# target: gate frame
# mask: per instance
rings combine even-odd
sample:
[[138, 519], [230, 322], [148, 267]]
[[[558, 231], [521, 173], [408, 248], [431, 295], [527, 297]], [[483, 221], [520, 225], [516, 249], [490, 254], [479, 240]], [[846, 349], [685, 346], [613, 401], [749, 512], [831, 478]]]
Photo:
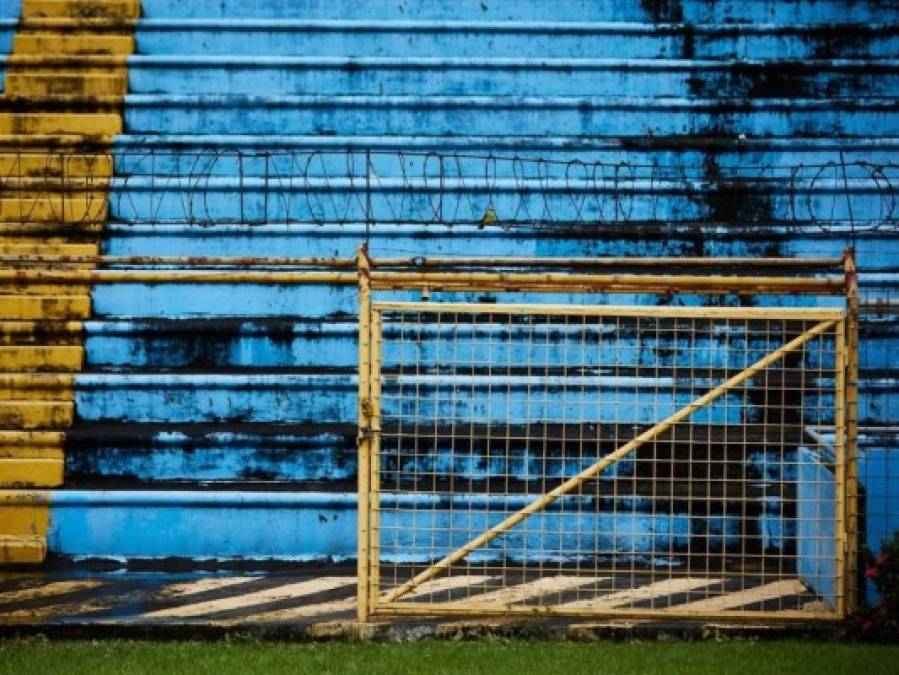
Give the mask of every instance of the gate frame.
[[[842, 620], [855, 608], [858, 591], [856, 556], [858, 534], [856, 437], [857, 433], [858, 289], [854, 250], [849, 248], [840, 259], [742, 258], [653, 258], [652, 264], [674, 267], [696, 264], [724, 267], [744, 276], [714, 275], [584, 274], [578, 272], [526, 271], [546, 266], [589, 265], [632, 268], [648, 264], [646, 258], [549, 259], [523, 258], [453, 258], [417, 259], [412, 263], [369, 258], [366, 245], [360, 245], [357, 257], [359, 302], [358, 457], [358, 622], [362, 625], [379, 616], [540, 616], [645, 619], [709, 619], [731, 621], [766, 619], [785, 621]], [[846, 300], [844, 308], [685, 308], [671, 313], [698, 318], [803, 318], [820, 322], [740, 372], [574, 476], [435, 563], [409, 581], [379, 598], [380, 543], [379, 510], [381, 407], [381, 311], [393, 308], [423, 308], [434, 306], [490, 313], [498, 307], [523, 313], [549, 309], [557, 313], [599, 313], [589, 306], [514, 303], [501, 305], [465, 303], [429, 303], [430, 292], [455, 291], [597, 293], [691, 293], [703, 295], [764, 295], [841, 296]], [[452, 607], [397, 605], [396, 600], [563, 494], [580, 482], [623, 457], [704, 405], [753, 375], [822, 332], [831, 329], [835, 331], [834, 475], [835, 487], [834, 506], [836, 602], [831, 612], [729, 610], [721, 612], [616, 609], [599, 611], [527, 606], [514, 607], [468, 603]], [[842, 268], [842, 275], [816, 276], [752, 276], [753, 271], [763, 267], [794, 267], [807, 273], [823, 268]], [[372, 291], [420, 290], [421, 302], [372, 302]], [[658, 315], [660, 307], [616, 306], [634, 316]], [[428, 267], [449, 268], [454, 271], [430, 271]]]

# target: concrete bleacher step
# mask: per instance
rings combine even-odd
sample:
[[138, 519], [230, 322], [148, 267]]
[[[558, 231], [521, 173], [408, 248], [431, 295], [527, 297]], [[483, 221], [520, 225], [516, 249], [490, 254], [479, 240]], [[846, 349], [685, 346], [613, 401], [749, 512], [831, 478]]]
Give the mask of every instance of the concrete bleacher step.
[[45, 536], [23, 535], [0, 535], [0, 564], [35, 564], [43, 562], [47, 553], [47, 544]]
[[128, 89], [128, 81], [126, 75], [110, 75], [91, 73], [74, 72], [56, 73], [31, 69], [26, 73], [20, 73], [7, 69], [6, 80], [6, 90], [9, 95], [18, 96], [28, 95], [43, 96], [64, 94], [63, 95], [101, 96], [124, 95]]
[[[75, 481], [114, 481], [129, 478], [142, 484], [178, 481], [266, 480], [271, 481], [321, 481], [321, 489], [326, 489], [329, 481], [343, 489], [355, 476], [357, 455], [354, 425], [329, 423], [295, 424], [240, 423], [186, 424], [83, 422], [68, 432], [66, 442], [68, 476]], [[623, 428], [569, 425], [566, 429], [533, 425], [528, 434], [524, 427], [477, 428], [465, 424], [465, 443], [458, 443], [460, 430], [442, 429], [439, 439], [431, 426], [421, 426], [421, 435], [430, 439], [427, 447], [415, 452], [406, 447], [404, 465], [409, 478], [417, 474], [432, 481], [434, 468], [439, 466], [443, 480], [476, 481], [471, 489], [484, 490], [484, 481], [506, 477], [521, 484], [538, 480], [542, 471], [553, 480], [576, 474], [595, 460], [594, 455], [579, 451], [577, 438], [602, 438], [605, 453], [640, 431], [629, 425]], [[676, 445], [666, 437], [657, 447], [649, 445], [602, 474], [603, 481], [618, 480], [619, 494], [649, 491], [646, 479], [655, 475], [669, 479], [701, 480], [708, 477], [762, 483], [795, 473], [799, 430], [792, 430], [788, 438], [773, 429], [768, 439], [736, 429], [709, 428], [702, 425], [683, 425], [677, 429]], [[384, 454], [385, 465], [396, 461], [397, 442], [393, 438]], [[690, 475], [686, 470], [689, 461], [696, 460]], [[534, 445], [534, 440], [545, 436], [550, 440]], [[558, 439], [569, 437], [567, 444]]]
[[84, 357], [84, 350], [81, 346], [69, 345], [61, 345], [43, 346], [27, 345], [17, 346], [0, 346], [0, 371], [11, 372], [35, 372], [39, 371], [58, 372], [76, 372], [81, 369]]
[[472, 135], [499, 135], [514, 130], [516, 135], [582, 136], [587, 135], [624, 136], [699, 134], [710, 132], [764, 136], [788, 136], [799, 126], [808, 135], [868, 136], [873, 125], [887, 135], [899, 135], [899, 102], [892, 98], [816, 99], [770, 99], [754, 100], [617, 97], [400, 96], [327, 96], [307, 95], [255, 96], [133, 94], [126, 97], [125, 124], [132, 133], [205, 134], [337, 134], [348, 128], [359, 134], [416, 134], [449, 135], [460, 132]]
[[93, 33], [73, 34], [78, 24], [65, 27], [56, 32], [34, 30], [30, 31], [18, 31], [14, 38], [13, 47], [16, 54], [55, 55], [118, 55], [131, 54], [134, 50], [134, 39], [130, 34]]
[[[746, 61], [678, 59], [564, 58], [425, 57], [241, 56], [136, 56], [129, 58], [128, 77], [130, 93], [278, 95], [282, 94], [437, 95], [502, 93], [507, 96], [588, 96], [627, 91], [630, 96], [663, 97], [713, 97], [726, 90], [729, 96], [762, 98], [866, 95], [887, 95], [899, 85], [899, 62], [892, 60], [866, 60]], [[8, 89], [14, 93], [19, 80], [8, 79]], [[8, 64], [10, 74], [24, 66]]]
[[91, 300], [90, 295], [69, 296], [40, 296], [18, 295], [0, 295], [0, 319], [7, 320], [62, 320], [86, 318], [90, 314]]
[[44, 239], [19, 242], [10, 242], [5, 237], [3, 243], [0, 243], [0, 255], [7, 256], [23, 256], [30, 257], [48, 255], [78, 258], [96, 256], [99, 250], [99, 244], [93, 243], [88, 244], [84, 243], [66, 243], [54, 242], [51, 248]]
[[112, 19], [131, 19], [139, 17], [141, 12], [141, 0], [22, 0], [21, 16], [25, 18], [40, 17], [63, 17], [83, 19], [105, 18]]
[[757, 23], [831, 23], [840, 21], [877, 22], [885, 17], [878, 3], [847, 3], [843, 0], [820, 0], [811, 3], [768, 0], [748, 3], [743, 0], [720, 0], [716, 2], [701, 0], [685, 0], [681, 2], [623, 2], [619, 0], [596, 0], [555, 3], [544, 0], [523, 0], [513, 3], [476, 0], [458, 0], [453, 3], [436, 3], [431, 0], [370, 0], [362, 4], [354, 0], [333, 0], [329, 2], [298, 3], [293, 0], [197, 0], [188, 4], [175, 0], [144, 0], [142, 15], [147, 18], [185, 19], [189, 18], [262, 19], [327, 19], [344, 20], [348, 17], [371, 20], [438, 20], [587, 22], [594, 21], [676, 23], [748, 22]]
[[49, 193], [39, 193], [32, 197], [10, 198], [0, 197], [0, 221], [41, 222], [56, 222], [73, 223], [101, 221], [106, 220], [108, 204], [105, 193], [100, 192], [84, 194], [68, 195]]
[[74, 404], [69, 401], [37, 400], [5, 398], [0, 403], [0, 426], [5, 429], [38, 430], [43, 429], [64, 428], [70, 426], [74, 419]]
[[66, 181], [84, 179], [88, 179], [99, 182], [108, 179], [112, 172], [113, 156], [105, 152], [86, 152], [82, 149], [67, 149], [63, 147], [51, 154], [37, 147], [31, 147], [23, 138], [23, 144], [17, 148], [0, 148], [0, 173], [5, 176], [7, 181], [21, 181], [28, 178], [55, 178]]
[[15, 448], [11, 449], [0, 447], [0, 485], [7, 487], [18, 487], [22, 488], [39, 487], [57, 487], [63, 484], [65, 464], [62, 448]]
[[[354, 19], [324, 20], [246, 17], [202, 18], [144, 19], [135, 26], [138, 52], [148, 54], [385, 56], [528, 57], [551, 58], [588, 56], [595, 58], [736, 58], [741, 59], [892, 58], [899, 43], [899, 30], [889, 23], [729, 23], [656, 24], [651, 22], [567, 21], [424, 20], [420, 18], [365, 20]], [[846, 34], [858, 35], [858, 39], [846, 40]]]
[[122, 131], [122, 118], [118, 114], [100, 113], [42, 112], [20, 113], [0, 112], [0, 134], [74, 134], [84, 137], [94, 137], [107, 138]]
[[[86, 366], [94, 370], [148, 370], [155, 369], [195, 371], [208, 370], [220, 372], [243, 370], [247, 372], [277, 368], [286, 373], [327, 363], [331, 368], [354, 369], [357, 358], [357, 325], [335, 317], [316, 321], [267, 318], [171, 318], [166, 319], [112, 318], [71, 325], [67, 330], [84, 334]], [[879, 366], [899, 369], [899, 354], [889, 349], [888, 341], [897, 335], [896, 326], [885, 320], [876, 333], [873, 325], [866, 324], [866, 348], [860, 356], [861, 370], [873, 370]], [[46, 326], [42, 331], [55, 332], [61, 340], [68, 334], [63, 327]], [[622, 337], [621, 345], [634, 349], [632, 337]], [[0, 338], [5, 334], [0, 323]], [[602, 358], [598, 349], [595, 359]]]

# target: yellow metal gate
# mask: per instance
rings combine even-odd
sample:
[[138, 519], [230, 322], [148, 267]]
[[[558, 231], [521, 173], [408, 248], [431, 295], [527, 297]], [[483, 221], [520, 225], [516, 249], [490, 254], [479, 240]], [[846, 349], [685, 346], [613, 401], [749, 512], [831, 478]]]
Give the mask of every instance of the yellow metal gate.
[[[853, 476], [854, 334], [851, 307], [809, 308], [480, 303], [372, 300], [371, 288], [435, 287], [436, 276], [377, 274], [365, 262], [361, 271], [360, 382], [360, 621], [374, 615], [527, 615], [652, 617], [817, 619], [843, 617], [852, 597]], [[446, 273], [438, 280], [442, 288], [461, 288], [487, 280], [455, 281]]]

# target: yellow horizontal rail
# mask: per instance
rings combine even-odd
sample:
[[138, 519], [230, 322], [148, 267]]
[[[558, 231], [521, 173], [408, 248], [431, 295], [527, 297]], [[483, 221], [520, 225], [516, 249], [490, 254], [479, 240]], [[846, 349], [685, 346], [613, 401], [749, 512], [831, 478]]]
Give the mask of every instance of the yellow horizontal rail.
[[408, 302], [375, 302], [372, 306], [373, 311], [383, 311], [474, 314], [519, 315], [585, 316], [645, 317], [713, 319], [770, 319], [790, 321], [818, 321], [839, 320], [844, 317], [844, 310], [835, 308], [724, 307], [705, 307], [592, 305], [512, 304]]
[[[702, 293], [798, 293], [841, 294], [845, 288], [845, 278], [836, 276], [813, 278], [664, 275], [655, 276], [622, 274], [605, 275], [590, 274], [491, 272], [389, 272], [375, 270], [370, 273], [372, 288], [378, 290], [416, 289], [423, 287], [450, 290], [492, 290], [503, 291], [536, 289], [561, 292], [582, 291], [622, 291], [663, 292], [686, 291]], [[101, 283], [229, 283], [296, 284], [306, 283], [355, 284], [358, 280], [358, 273], [345, 271], [169, 270], [0, 269], [0, 283], [96, 284]]]

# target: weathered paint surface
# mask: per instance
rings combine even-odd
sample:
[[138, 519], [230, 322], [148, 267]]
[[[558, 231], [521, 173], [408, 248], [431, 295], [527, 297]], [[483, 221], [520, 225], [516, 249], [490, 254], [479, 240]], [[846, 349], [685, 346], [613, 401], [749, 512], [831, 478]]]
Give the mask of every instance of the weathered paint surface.
[[[335, 492], [251, 492], [84, 490], [65, 490], [52, 495], [52, 524], [49, 539], [52, 549], [68, 555], [151, 558], [169, 557], [174, 549], [182, 555], [199, 558], [236, 557], [250, 559], [281, 558], [318, 561], [352, 559], [356, 550], [356, 494]], [[737, 542], [743, 528], [739, 515], [702, 517], [673, 514], [645, 515], [627, 499], [617, 509], [580, 517], [549, 511], [516, 531], [511, 548], [523, 562], [529, 550], [539, 550], [546, 530], [570, 532], [570, 550], [587, 550], [590, 545], [578, 547], [574, 541], [593, 532], [618, 532], [616, 539], [597, 535], [596, 550], [611, 555], [616, 551], [630, 552], [642, 562], [653, 559], [657, 564], [678, 565], [668, 554], [685, 550], [693, 536], [719, 550], [728, 541]], [[393, 512], [383, 519], [385, 560], [401, 562], [420, 561], [411, 551], [421, 546], [419, 528], [455, 531], [442, 545], [449, 551], [462, 544], [467, 528], [481, 524], [488, 527], [502, 519], [502, 511], [522, 507], [528, 497], [459, 497], [436, 510], [425, 496], [383, 494], [381, 502]], [[759, 541], [768, 541], [772, 554], [777, 552], [783, 527], [775, 513], [759, 517]], [[499, 550], [488, 549], [478, 554], [480, 560], [495, 560]], [[279, 537], [269, 536], [274, 531], [281, 533]]]
[[[137, 55], [130, 57], [123, 127], [115, 116], [95, 118], [93, 131], [119, 132], [101, 250], [112, 255], [349, 256], [367, 235], [373, 255], [745, 255], [836, 256], [851, 242], [857, 247], [863, 295], [882, 309], [866, 314], [862, 332], [860, 417], [871, 425], [895, 425], [899, 391], [895, 350], [899, 246], [883, 178], [862, 165], [893, 166], [899, 153], [895, 16], [880, 2], [806, 1], [526, 2], [293, 2], [286, 0], [144, 0], [135, 29]], [[76, 379], [76, 423], [67, 442], [67, 466], [82, 501], [54, 508], [54, 550], [88, 555], [353, 556], [354, 517], [301, 509], [305, 531], [274, 501], [245, 502], [223, 482], [269, 480], [301, 501], [314, 490], [344, 491], [355, 470], [353, 442], [356, 297], [351, 289], [318, 286], [118, 284], [91, 289], [92, 320], [84, 324], [86, 373]], [[561, 164], [551, 205], [532, 193], [551, 192], [536, 167], [540, 158], [597, 164], [624, 173], [626, 180], [585, 199], [596, 186], [576, 166]], [[91, 492], [90, 485], [113, 482], [119, 488], [177, 480], [167, 507], [137, 512], [115, 493]], [[434, 176], [425, 154], [483, 156], [453, 161], [457, 183], [442, 196], [443, 218], [434, 215]], [[83, 118], [69, 115], [2, 122], [0, 128], [88, 129]], [[222, 481], [197, 522], [185, 496], [196, 481]], [[765, 191], [748, 195], [720, 190], [724, 175], [771, 182]], [[374, 149], [368, 213], [360, 189], [360, 156]], [[446, 469], [469, 475], [509, 470], [471, 459]], [[529, 160], [528, 172], [512, 161], [496, 162], [488, 173], [483, 157], [492, 154]], [[154, 543], [128, 533], [169, 527], [172, 533]], [[214, 164], [197, 171], [190, 153], [219, 152]], [[68, 49], [59, 37], [29, 44], [33, 51]], [[658, 414], [630, 387], [642, 422]], [[479, 223], [489, 202], [502, 222]], [[771, 540], [792, 534], [770, 519]], [[617, 302], [657, 303], [658, 297], [623, 297]], [[660, 178], [645, 168], [655, 166], [679, 170]], [[63, 310], [86, 317], [87, 303]], [[892, 217], [890, 227], [859, 227]], [[662, 527], [647, 516], [636, 527]], [[21, 318], [37, 315], [31, 299]], [[590, 302], [609, 298], [552, 298]], [[229, 539], [230, 520], [241, 533]]]
[[[8, 22], [0, 25], [0, 54], [12, 46], [12, 57], [2, 59], [7, 65], [0, 114], [0, 133], [13, 136], [0, 151], [5, 175], [13, 178], [0, 197], [0, 220], [4, 225], [0, 246], [12, 253], [32, 248], [46, 254], [67, 255], [69, 243], [93, 255], [99, 250], [96, 236], [84, 240], [84, 229], [76, 232], [67, 224], [76, 221], [96, 233], [107, 218], [107, 186], [114, 167], [108, 160], [90, 161], [99, 151], [86, 151], [79, 161], [71, 162], [60, 156], [40, 166], [40, 158], [22, 161], [20, 152], [55, 146], [41, 135], [67, 133], [88, 140], [102, 140], [121, 130], [121, 115], [89, 97], [99, 93], [124, 95], [125, 91], [102, 91], [109, 77], [125, 82], [124, 64], [112, 65], [101, 74], [75, 59], [47, 73], [35, 59], [43, 45], [26, 40], [9, 41]], [[71, 331], [61, 344], [55, 331], [40, 327], [46, 322], [87, 318], [90, 311], [89, 288], [82, 286], [8, 287], [0, 298], [0, 315], [5, 321], [0, 369], [6, 372], [0, 400], [0, 428], [20, 432], [14, 443], [0, 445], [0, 486], [16, 488], [0, 506], [0, 558], [5, 562], [38, 563], [46, 556], [47, 504], [38, 500], [26, 508], [15, 503], [16, 495], [28, 498], [28, 487], [57, 487], [64, 482], [63, 438], [45, 433], [67, 429], [74, 421], [74, 379], [64, 374], [82, 369], [84, 353]], [[29, 21], [98, 15], [110, 9], [110, 3], [86, 1], [72, 3], [49, 0], [24, 0], [18, 37], [39, 35]], [[62, 111], [48, 99], [60, 94], [88, 97], [80, 112]], [[20, 15], [18, 1], [0, 9], [0, 23]], [[125, 0], [119, 5], [139, 8], [138, 0]], [[31, 330], [21, 328], [21, 321], [30, 321]], [[86, 183], [80, 191], [71, 188]]]

